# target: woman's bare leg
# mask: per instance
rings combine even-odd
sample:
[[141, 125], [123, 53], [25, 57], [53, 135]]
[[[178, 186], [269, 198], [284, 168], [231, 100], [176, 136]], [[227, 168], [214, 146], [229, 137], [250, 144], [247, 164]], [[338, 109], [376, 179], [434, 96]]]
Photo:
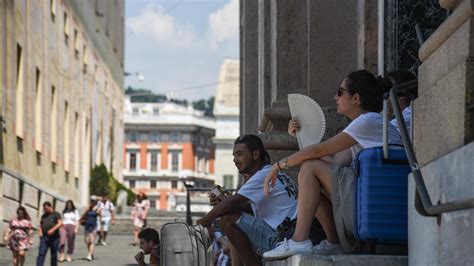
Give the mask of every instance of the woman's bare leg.
[[[321, 200], [322, 196], [321, 190], [323, 189], [330, 194], [331, 192], [331, 184], [330, 180], [331, 164], [322, 160], [317, 159], [305, 161], [301, 166], [298, 178], [299, 186], [297, 223], [294, 235], [293, 236], [293, 240], [298, 241], [303, 241], [309, 238], [309, 234], [314, 216], [322, 216], [320, 222], [327, 235], [332, 238], [334, 237], [331, 227], [335, 228], [332, 216], [332, 208], [329, 201], [325, 199]], [[323, 206], [318, 215], [316, 211], [322, 200], [323, 202]], [[327, 228], [330, 232], [326, 232]]]
[[327, 240], [331, 243], [339, 243], [339, 241], [334, 221], [333, 214], [332, 205], [330, 201], [327, 197], [326, 195], [322, 194], [320, 198], [320, 202], [318, 208], [316, 212], [316, 216], [326, 234]]

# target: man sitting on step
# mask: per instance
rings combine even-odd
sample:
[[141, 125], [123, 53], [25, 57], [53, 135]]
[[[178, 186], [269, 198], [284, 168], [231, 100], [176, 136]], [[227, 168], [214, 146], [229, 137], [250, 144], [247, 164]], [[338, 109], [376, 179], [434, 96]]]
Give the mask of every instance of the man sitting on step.
[[235, 140], [233, 149], [234, 163], [245, 182], [235, 195], [227, 196], [222, 194], [217, 197], [213, 194], [210, 195], [211, 204], [215, 207], [197, 222], [198, 224], [209, 225], [214, 220], [220, 217], [222, 229], [227, 236], [232, 245], [232, 265], [261, 265], [261, 255], [265, 252], [274, 248], [278, 240], [286, 236], [291, 236], [293, 231], [287, 229], [286, 222], [295, 220], [297, 208], [297, 187], [291, 178], [282, 173], [278, 173], [278, 180], [269, 197], [265, 196], [263, 190], [263, 182], [266, 176], [271, 169], [270, 158], [260, 138], [254, 135], [242, 135]]

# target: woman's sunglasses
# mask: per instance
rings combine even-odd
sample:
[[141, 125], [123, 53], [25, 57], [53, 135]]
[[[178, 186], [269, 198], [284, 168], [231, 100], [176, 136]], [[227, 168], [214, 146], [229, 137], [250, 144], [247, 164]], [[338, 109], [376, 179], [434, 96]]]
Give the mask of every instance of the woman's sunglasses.
[[340, 87], [337, 92], [337, 96], [340, 97], [343, 95], [344, 91], [350, 92], [350, 91], [349, 89], [345, 89], [341, 87]]

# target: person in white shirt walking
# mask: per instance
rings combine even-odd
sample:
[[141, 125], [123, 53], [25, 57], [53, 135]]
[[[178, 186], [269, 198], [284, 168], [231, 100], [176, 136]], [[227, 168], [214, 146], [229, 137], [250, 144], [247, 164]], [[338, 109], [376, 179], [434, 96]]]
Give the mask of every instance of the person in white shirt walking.
[[106, 239], [107, 241], [107, 235], [110, 223], [115, 224], [115, 208], [113, 203], [109, 200], [108, 196], [103, 196], [101, 200], [98, 205], [101, 210], [101, 223], [99, 223], [99, 239], [97, 244], [100, 245], [106, 246], [107, 244]]
[[72, 259], [71, 257], [74, 251], [75, 243], [75, 237], [78, 232], [79, 222], [80, 217], [79, 213], [74, 204], [72, 200], [68, 200], [63, 211], [62, 215], [63, 221], [63, 225], [60, 229], [60, 255], [59, 262], [63, 262], [64, 260], [66, 246], [67, 244], [67, 256], [66, 260], [70, 262]]

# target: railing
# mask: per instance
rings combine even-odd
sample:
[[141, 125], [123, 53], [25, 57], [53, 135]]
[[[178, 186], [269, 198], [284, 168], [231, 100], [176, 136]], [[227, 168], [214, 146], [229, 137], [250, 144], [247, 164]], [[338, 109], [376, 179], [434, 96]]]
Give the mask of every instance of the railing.
[[41, 198], [41, 193], [45, 193], [53, 198], [53, 203], [52, 201], [53, 206], [55, 206], [57, 201], [65, 202], [66, 200], [61, 196], [55, 193], [51, 192], [50, 192], [45, 188], [35, 184], [22, 175], [11, 170], [6, 168], [4, 165], [0, 165], [0, 174], [5, 173], [12, 177], [13, 178], [18, 180], [19, 182], [19, 202], [22, 203], [23, 201], [23, 190], [24, 184], [26, 184], [38, 190], [38, 200], [37, 209], [40, 209], [41, 205], [41, 202], [39, 202]]
[[[404, 92], [409, 95], [413, 95], [410, 91], [418, 87], [418, 80], [414, 80], [400, 84], [393, 87], [390, 92], [390, 100], [392, 104], [394, 113], [396, 118], [409, 163], [416, 185], [415, 206], [416, 209], [420, 215], [432, 217], [433, 216], [438, 216], [443, 213], [474, 208], [474, 198], [472, 198], [460, 201], [455, 201], [436, 204], [438, 205], [433, 205], [419, 166], [414, 151], [411, 139], [410, 139], [408, 131], [397, 97], [397, 93]], [[414, 126], [412, 120], [412, 127]], [[415, 97], [411, 97], [412, 100]]]

